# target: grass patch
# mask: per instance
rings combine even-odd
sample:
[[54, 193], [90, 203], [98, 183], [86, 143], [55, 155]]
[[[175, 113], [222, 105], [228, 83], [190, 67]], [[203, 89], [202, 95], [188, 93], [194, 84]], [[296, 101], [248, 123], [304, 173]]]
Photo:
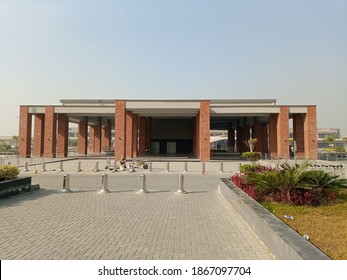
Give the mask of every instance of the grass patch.
[[[286, 205], [281, 203], [263, 202], [261, 204], [296, 231], [301, 235], [308, 235], [310, 239], [308, 240], [334, 260], [347, 260], [347, 189], [341, 189], [338, 193], [337, 198], [334, 204], [317, 206], [298, 206]], [[294, 217], [294, 220], [286, 219], [283, 215], [289, 215]]]

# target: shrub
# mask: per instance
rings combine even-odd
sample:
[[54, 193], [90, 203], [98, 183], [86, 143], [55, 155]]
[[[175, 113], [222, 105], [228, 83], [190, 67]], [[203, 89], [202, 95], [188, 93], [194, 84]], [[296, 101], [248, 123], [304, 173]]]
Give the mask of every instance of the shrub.
[[326, 189], [347, 188], [347, 180], [342, 178], [339, 178], [339, 176], [330, 174], [321, 170], [310, 170], [312, 171], [308, 171], [304, 174], [303, 175], [302, 179], [302, 183], [305, 187], [310, 188]]
[[236, 174], [231, 177], [231, 181], [239, 188], [245, 192], [247, 194], [254, 199], [258, 201], [262, 200], [265, 198], [260, 193], [256, 191], [255, 186], [254, 184], [246, 184], [244, 180], [245, 176], [246, 175], [240, 174]]
[[256, 161], [260, 159], [261, 157], [261, 153], [259, 152], [255, 152], [251, 151], [253, 152], [243, 152], [241, 155], [241, 157], [246, 158], [251, 161]]
[[17, 176], [20, 172], [18, 167], [9, 165], [2, 165], [4, 166], [0, 166], [0, 178], [3, 178], [5, 180], [11, 180], [17, 178]]
[[265, 166], [258, 164], [245, 164], [240, 166], [240, 172], [245, 174], [252, 173], [259, 173], [272, 170], [274, 169], [271, 167]]

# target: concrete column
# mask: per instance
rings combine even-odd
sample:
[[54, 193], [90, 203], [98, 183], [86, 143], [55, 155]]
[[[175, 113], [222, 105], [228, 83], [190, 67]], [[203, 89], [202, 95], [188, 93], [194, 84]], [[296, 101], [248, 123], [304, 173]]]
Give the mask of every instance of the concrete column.
[[27, 106], [20, 106], [19, 130], [18, 152], [18, 156], [23, 158], [32, 156], [31, 155], [31, 140], [32, 120], [32, 116], [29, 112], [29, 107]]
[[44, 157], [48, 157], [49, 158], [55, 157], [56, 151], [56, 136], [57, 120], [57, 116], [54, 111], [54, 107], [52, 106], [47, 106], [45, 109], [45, 119], [44, 140]]
[[66, 114], [58, 114], [58, 131], [57, 140], [56, 153], [57, 157], [67, 157], [68, 151], [68, 134], [69, 122], [68, 118]]
[[85, 155], [87, 154], [88, 134], [88, 120], [89, 119], [85, 118], [81, 120], [80, 119], [78, 126], [78, 139], [77, 154], [80, 155]]
[[137, 157], [138, 155], [138, 121], [138, 115], [134, 114], [132, 116], [132, 136], [133, 138], [132, 143], [133, 147], [132, 148], [132, 153], [133, 151], [132, 157]]
[[293, 137], [296, 142], [297, 147], [297, 151], [296, 153], [297, 157], [301, 158], [305, 157], [305, 150], [304, 131], [305, 115], [303, 114], [294, 114], [293, 117]]
[[37, 114], [35, 115], [34, 116], [34, 135], [33, 152], [33, 156], [39, 157], [43, 154], [44, 150], [44, 126], [45, 122], [44, 114]]
[[125, 157], [126, 137], [125, 128], [126, 130], [126, 116], [125, 101], [123, 100], [118, 100], [116, 101], [115, 102], [115, 152], [114, 156], [115, 156], [114, 160], [119, 160], [124, 157]]
[[206, 100], [200, 102], [199, 127], [199, 131], [200, 135], [199, 139], [200, 145], [200, 160], [203, 161], [209, 161], [210, 159], [210, 101]]
[[305, 118], [304, 127], [305, 154], [305, 158], [314, 159], [318, 159], [318, 155], [317, 134], [317, 129], [316, 110], [316, 106], [309, 106], [307, 109], [307, 113]]
[[101, 137], [102, 141], [101, 150], [103, 152], [108, 152], [110, 151], [111, 143], [111, 126], [109, 122], [108, 123], [107, 125], [102, 127], [102, 131], [101, 132], [102, 136]]
[[144, 153], [144, 152], [146, 148], [146, 137], [145, 139], [146, 131], [146, 118], [144, 117], [139, 117], [139, 153]]
[[126, 145], [125, 149], [126, 155], [127, 158], [131, 158], [133, 155], [133, 115], [131, 111], [127, 111], [126, 114]]

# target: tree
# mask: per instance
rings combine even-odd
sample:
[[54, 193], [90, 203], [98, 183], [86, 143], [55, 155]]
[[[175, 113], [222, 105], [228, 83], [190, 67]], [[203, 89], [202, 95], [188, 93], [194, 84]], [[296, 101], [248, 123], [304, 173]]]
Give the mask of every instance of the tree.
[[13, 135], [12, 138], [13, 141], [14, 139], [15, 143], [15, 151], [17, 155], [18, 153], [18, 142], [19, 136]]
[[245, 139], [244, 143], [248, 148], [251, 153], [254, 151], [254, 148], [256, 144], [258, 141], [258, 139], [256, 138], [251, 138], [246, 140]]
[[257, 152], [254, 152], [254, 148], [259, 139], [255, 138], [251, 138], [246, 140], [245, 139], [244, 144], [248, 147], [249, 151], [250, 152], [243, 152], [241, 156], [248, 159], [248, 160], [253, 161], [259, 160], [261, 156], [261, 153]]
[[347, 151], [347, 137], [343, 137], [343, 141], [345, 146], [345, 150]]
[[332, 135], [328, 135], [325, 139], [329, 144], [329, 146], [333, 146], [336, 139], [336, 137], [333, 133]]

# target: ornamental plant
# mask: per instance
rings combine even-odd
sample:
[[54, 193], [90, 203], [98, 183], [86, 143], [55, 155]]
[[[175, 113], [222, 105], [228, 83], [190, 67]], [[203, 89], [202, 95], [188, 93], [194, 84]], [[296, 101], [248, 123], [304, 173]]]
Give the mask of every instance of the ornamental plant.
[[4, 180], [9, 180], [16, 179], [18, 175], [20, 172], [19, 168], [17, 166], [7, 165], [2, 165], [4, 166], [0, 166], [0, 178]]
[[264, 200], [273, 201], [297, 205], [309, 205], [316, 206], [324, 203], [328, 203], [334, 201], [336, 197], [336, 189], [341, 188], [347, 188], [347, 180], [320, 170], [308, 170], [308, 161], [292, 166], [288, 164], [282, 164], [278, 170], [268, 168], [258, 169], [256, 164], [246, 165], [241, 169], [243, 173], [236, 174], [231, 177], [231, 181], [238, 187], [244, 191], [253, 198], [259, 201]]

